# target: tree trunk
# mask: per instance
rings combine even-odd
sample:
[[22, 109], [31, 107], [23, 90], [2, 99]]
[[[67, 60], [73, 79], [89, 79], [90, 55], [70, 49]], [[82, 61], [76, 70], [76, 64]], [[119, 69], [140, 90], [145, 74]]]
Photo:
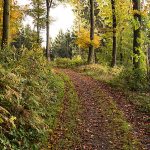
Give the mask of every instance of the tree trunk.
[[52, 2], [52, 0], [48, 1], [50, 0], [46, 0], [46, 6], [47, 10], [46, 19], [46, 33], [47, 31], [46, 36], [46, 56], [48, 61], [52, 60], [50, 58], [50, 10]]
[[9, 35], [10, 21], [10, 0], [4, 0], [3, 9], [3, 29], [2, 42], [2, 46], [1, 44], [2, 48], [3, 50], [4, 48], [9, 46]]
[[147, 69], [147, 76], [150, 82], [150, 49], [148, 44], [147, 51], [147, 57], [146, 61]]
[[98, 61], [97, 52], [95, 49], [94, 56], [95, 62], [97, 65]]
[[150, 43], [147, 48], [147, 73], [149, 81], [150, 81]]
[[39, 5], [39, 1], [37, 5], [38, 5], [38, 14], [37, 18], [38, 16], [37, 23], [37, 43], [40, 44], [40, 24], [39, 26], [40, 22], [39, 24], [40, 20], [39, 8], [40, 6]]
[[148, 50], [148, 56], [149, 68], [150, 66], [150, 45], [149, 43]]
[[40, 30], [38, 22], [37, 25], [37, 44], [40, 44]]
[[[133, 36], [134, 40], [133, 38], [133, 53], [134, 55], [133, 60], [133, 64], [134, 68], [139, 68], [140, 66], [140, 57], [139, 59], [140, 54], [140, 50], [139, 50], [141, 46], [140, 42], [139, 41], [140, 37], [141, 39], [141, 17], [140, 13], [136, 13], [135, 11], [134, 16], [135, 21], [139, 21], [140, 26], [137, 30], [134, 26]], [[140, 0], [132, 0], [133, 2], [133, 10], [140, 11]]]
[[[93, 41], [94, 39], [94, 0], [90, 0], [90, 40]], [[92, 44], [90, 44], [89, 49], [88, 60], [88, 64], [90, 64], [94, 63], [95, 59], [94, 58], [94, 48]]]
[[112, 54], [112, 60], [111, 65], [112, 67], [116, 66], [117, 52], [117, 46], [116, 31], [117, 24], [116, 19], [116, 5], [115, 7], [116, 3], [115, 5], [115, 0], [111, 0], [112, 10], [112, 17], [113, 21], [112, 19], [113, 27], [113, 39]]
[[[77, 4], [78, 10], [78, 34], [80, 34], [81, 30], [81, 21], [82, 23], [81, 18], [81, 5], [80, 7], [81, 3], [80, 5], [81, 1], [82, 0], [78, 0]], [[82, 47], [78, 46], [78, 53], [81, 57], [81, 48]]]
[[123, 54], [122, 47], [123, 35], [122, 36], [124, 29], [125, 28], [123, 28], [120, 33], [120, 37], [119, 41], [118, 50], [120, 53], [120, 63], [122, 66], [123, 62]]

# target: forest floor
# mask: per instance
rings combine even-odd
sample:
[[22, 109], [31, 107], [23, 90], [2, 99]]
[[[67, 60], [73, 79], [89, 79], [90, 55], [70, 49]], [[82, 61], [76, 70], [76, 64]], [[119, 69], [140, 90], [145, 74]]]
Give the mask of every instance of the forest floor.
[[[78, 108], [80, 108], [74, 117], [76, 121], [74, 123], [74, 128], [72, 132], [73, 134], [64, 139], [69, 141], [70, 145], [65, 146], [65, 142], [60, 144], [64, 147], [59, 146], [61, 138], [65, 136], [62, 129], [63, 124], [65, 123], [67, 119], [66, 115], [68, 114], [67, 109], [69, 109], [68, 104], [70, 100], [66, 93], [64, 103], [64, 107], [61, 115], [60, 116], [60, 121], [61, 123], [57, 130], [55, 134], [60, 135], [64, 135], [59, 137], [56, 141], [55, 138], [53, 140], [57, 146], [57, 149], [72, 150], [72, 149], [81, 150], [126, 150], [142, 150], [150, 149], [148, 133], [147, 134], [148, 128], [148, 115], [137, 111], [133, 104], [126, 100], [126, 96], [121, 92], [112, 88], [106, 84], [84, 75], [82, 73], [78, 73], [72, 70], [68, 69], [57, 69], [56, 68], [57, 72], [66, 74], [70, 79], [74, 87], [78, 97], [79, 101]], [[75, 142], [71, 141], [70, 137], [74, 140], [77, 139]], [[67, 91], [69, 91], [69, 88], [66, 84]]]

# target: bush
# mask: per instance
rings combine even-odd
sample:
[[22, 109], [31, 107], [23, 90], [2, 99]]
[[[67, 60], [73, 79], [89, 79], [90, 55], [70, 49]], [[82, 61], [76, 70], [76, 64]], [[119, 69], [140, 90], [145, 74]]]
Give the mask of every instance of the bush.
[[137, 109], [143, 112], [150, 112], [150, 102], [149, 98], [150, 96], [149, 89], [150, 91], [150, 86], [148, 80], [147, 74], [145, 70], [138, 69], [132, 70], [134, 69], [124, 69], [116, 79], [112, 80], [111, 83], [116, 86], [118, 87], [118, 86], [125, 90], [126, 89], [125, 93], [126, 93], [127, 96], [129, 101], [136, 106]]
[[82, 66], [78, 68], [80, 70], [78, 71], [85, 72], [85, 74], [86, 74], [98, 80], [104, 81], [105, 82], [110, 83], [111, 79], [112, 81], [116, 76], [120, 76], [119, 75], [122, 70], [121, 66], [120, 68], [118, 67], [110, 68], [109, 66], [97, 64], [94, 64], [90, 65]]
[[120, 74], [113, 82], [118, 84], [123, 87], [133, 91], [144, 91], [149, 89], [149, 85], [146, 71], [141, 69], [124, 69]]
[[61, 78], [51, 72], [51, 68], [47, 61], [43, 58], [43, 54], [41, 49], [36, 48], [29, 51], [25, 50], [16, 60], [14, 53], [10, 51], [10, 55], [0, 55], [4, 57], [1, 59], [0, 72], [0, 113], [0, 149], [10, 149], [14, 150], [33, 149], [40, 149], [44, 147], [48, 141], [48, 138], [55, 126], [57, 120], [57, 116], [60, 110], [64, 93], [64, 83]]
[[78, 68], [79, 71], [83, 72], [88, 75], [98, 80], [106, 82], [113, 86], [118, 87], [132, 91], [149, 91], [150, 85], [149, 81], [148, 80], [147, 72], [145, 70], [139, 69], [135, 69], [133, 70], [132, 68], [126, 69], [122, 67], [116, 67], [112, 68], [108, 66], [105, 65], [105, 66], [98, 64], [94, 64], [92, 65], [85, 65]]
[[65, 58], [57, 58], [55, 61], [55, 63], [57, 67], [66, 68], [72, 68], [80, 66], [84, 64], [84, 63], [80, 56], [76, 56], [78, 57], [74, 57], [73, 59]]

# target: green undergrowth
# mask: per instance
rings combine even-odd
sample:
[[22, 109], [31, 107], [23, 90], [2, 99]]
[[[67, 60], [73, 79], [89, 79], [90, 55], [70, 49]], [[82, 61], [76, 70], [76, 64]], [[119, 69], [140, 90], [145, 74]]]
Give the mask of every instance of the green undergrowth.
[[130, 69], [126, 70], [122, 67], [118, 67], [110, 68], [111, 67], [95, 64], [93, 65], [91, 65], [81, 66], [77, 68], [76, 69], [76, 70], [97, 80], [99, 80], [111, 86], [112, 88], [117, 89], [124, 90], [122, 91], [126, 94], [127, 100], [128, 100], [136, 106], [138, 111], [139, 110], [145, 112], [150, 112], [150, 100], [149, 95], [150, 97], [149, 88], [149, 83], [147, 79], [146, 74], [141, 70], [136, 70], [134, 71], [129, 68]]
[[[65, 89], [64, 104], [62, 109], [62, 113], [58, 125], [59, 123], [59, 128], [60, 128], [62, 132], [62, 136], [56, 141], [54, 137], [54, 140], [56, 143], [53, 145], [52, 143], [52, 149], [74, 149], [74, 148], [80, 141], [80, 137], [77, 130], [77, 126], [79, 118], [80, 108], [79, 100], [77, 95], [73, 84], [70, 80], [65, 74], [61, 73], [59, 73], [59, 76], [64, 80], [65, 84]], [[56, 132], [53, 136], [56, 134], [56, 138], [59, 134], [59, 130], [58, 133]]]
[[0, 150], [27, 150], [32, 149], [37, 150], [45, 147], [48, 143], [49, 136], [54, 129], [56, 125], [57, 121], [57, 117], [60, 111], [62, 105], [62, 101], [64, 96], [64, 81], [56, 74], [52, 73], [51, 68], [47, 61], [43, 57], [43, 53], [41, 49], [36, 48], [29, 51], [24, 49], [20, 55], [16, 54], [10, 50], [6, 52], [7, 51], [1, 51], [0, 77]]
[[150, 112], [150, 93], [146, 93], [142, 92], [144, 93], [138, 93], [137, 95], [137, 92], [127, 92], [126, 94], [128, 95], [128, 99], [131, 103], [135, 105], [138, 111], [139, 110], [141, 112], [143, 112], [149, 114]]
[[122, 111], [119, 110], [116, 103], [115, 102], [112, 98], [107, 96], [105, 93], [98, 91], [97, 90], [97, 94], [101, 96], [100, 97], [98, 101], [99, 103], [100, 110], [105, 118], [107, 131], [110, 132], [109, 135], [111, 135], [110, 140], [111, 145], [112, 143], [112, 149], [133, 150], [137, 150], [141, 149], [141, 146], [138, 141], [133, 135], [133, 132], [131, 124], [128, 123]]
[[87, 65], [78, 67], [77, 70], [84, 73], [85, 74], [90, 76], [98, 80], [103, 81], [107, 83], [111, 83], [109, 82], [117, 77], [115, 76], [118, 76], [121, 72], [124, 69], [122, 68], [116, 67], [112, 68], [110, 67], [97, 64], [92, 64], [94, 65]]
[[63, 68], [75, 68], [84, 64], [84, 62], [81, 58], [81, 57], [78, 56], [71, 59], [67, 58], [58, 58], [54, 61], [53, 65], [56, 67]]

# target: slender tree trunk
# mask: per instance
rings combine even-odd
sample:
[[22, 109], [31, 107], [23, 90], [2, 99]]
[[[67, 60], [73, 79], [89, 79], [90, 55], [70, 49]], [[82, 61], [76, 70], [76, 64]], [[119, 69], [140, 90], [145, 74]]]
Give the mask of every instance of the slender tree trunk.
[[118, 50], [120, 53], [120, 63], [122, 66], [123, 62], [123, 56], [122, 47], [123, 35], [122, 36], [124, 29], [125, 28], [123, 28], [120, 33], [120, 37], [119, 42]]
[[40, 44], [40, 30], [38, 24], [37, 25], [37, 43]]
[[116, 6], [115, 0], [111, 0], [112, 10], [112, 15], [113, 23], [112, 21], [113, 25], [113, 40], [112, 55], [112, 60], [111, 65], [112, 67], [116, 66], [117, 52], [117, 46], [116, 31], [117, 24], [116, 19], [116, 8], [115, 4]]
[[150, 80], [150, 45], [148, 45], [147, 50], [147, 62], [146, 60], [147, 64], [147, 72], [149, 82]]
[[39, 1], [37, 5], [38, 5], [38, 14], [37, 18], [38, 16], [37, 23], [37, 43], [40, 44], [40, 25], [39, 24], [40, 20], [39, 9], [40, 5], [39, 7]]
[[[80, 4], [81, 2], [80, 1], [82, 0], [78, 0], [77, 6], [78, 4], [77, 9], [78, 7], [78, 34], [80, 34], [81, 28], [81, 8]], [[78, 46], [78, 50], [80, 57], [81, 55], [81, 48], [82, 47]]]
[[69, 51], [69, 42], [67, 38], [66, 43], [67, 54], [67, 58], [70, 58]]
[[3, 9], [3, 29], [2, 42], [2, 46], [1, 44], [2, 48], [3, 50], [4, 48], [9, 46], [9, 35], [10, 21], [10, 0], [4, 0]]
[[150, 66], [150, 43], [148, 46], [148, 56], [149, 68]]
[[148, 44], [147, 51], [147, 67], [148, 77], [150, 80], [150, 44]]
[[95, 63], [98, 63], [97, 51], [95, 49], [94, 55]]
[[52, 0], [46, 0], [47, 13], [46, 18], [46, 33], [47, 31], [46, 36], [46, 56], [48, 61], [51, 61], [50, 54], [50, 9], [52, 4]]
[[[90, 0], [90, 40], [93, 41], [94, 39], [94, 0]], [[94, 48], [92, 44], [89, 46], [88, 62], [88, 64], [90, 64], [94, 63], [95, 59], [94, 58]]]
[[[134, 55], [133, 60], [133, 64], [134, 68], [139, 68], [140, 66], [140, 59], [138, 58], [136, 58], [140, 56], [140, 52], [139, 50], [141, 46], [140, 42], [139, 41], [140, 37], [141, 39], [141, 17], [140, 13], [134, 13], [134, 18], [137, 22], [138, 20], [140, 24], [140, 26], [137, 30], [134, 26], [133, 36], [134, 40], [133, 38], [133, 53]], [[133, 4], [133, 10], [140, 11], [140, 0], [132, 0]]]

